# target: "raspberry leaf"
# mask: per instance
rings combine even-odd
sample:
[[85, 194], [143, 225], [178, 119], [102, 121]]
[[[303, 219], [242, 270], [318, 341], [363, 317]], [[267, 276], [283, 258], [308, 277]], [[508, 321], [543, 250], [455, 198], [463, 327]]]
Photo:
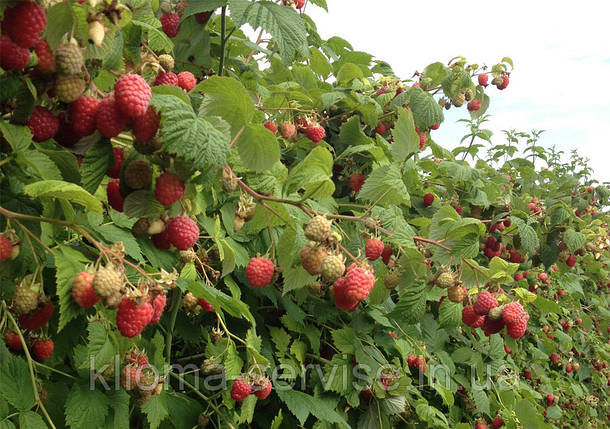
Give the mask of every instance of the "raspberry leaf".
[[226, 163], [226, 159], [229, 148], [229, 141], [227, 136], [216, 129], [206, 120], [196, 116], [191, 106], [174, 96], [162, 94], [153, 94], [152, 102], [156, 109], [162, 111], [161, 139], [164, 143], [163, 147], [167, 152], [172, 153], [192, 162], [194, 167], [213, 174]]
[[110, 139], [102, 138], [88, 149], [81, 167], [82, 175], [82, 185], [85, 190], [94, 194], [105, 175], [107, 170], [114, 165], [115, 161], [112, 146], [109, 140]]

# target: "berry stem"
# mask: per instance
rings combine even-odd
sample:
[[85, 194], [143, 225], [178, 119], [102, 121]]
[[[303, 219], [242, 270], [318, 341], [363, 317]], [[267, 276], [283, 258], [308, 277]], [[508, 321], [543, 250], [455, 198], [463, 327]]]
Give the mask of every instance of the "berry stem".
[[166, 339], [166, 362], [169, 364], [171, 361], [171, 352], [173, 337], [173, 333], [178, 312], [180, 308], [181, 300], [181, 293], [180, 289], [176, 287], [172, 293], [172, 301], [170, 313], [170, 322], [167, 330]]
[[224, 62], [225, 58], [226, 40], [225, 36], [226, 30], [226, 13], [227, 7], [226, 5], [221, 8], [221, 25], [220, 44], [221, 42], [220, 49], [220, 54], [219, 63], [218, 76], [222, 76], [223, 74]]
[[19, 336], [28, 365], [35, 400], [45, 418], [52, 429], [57, 429], [53, 422], [40, 398], [36, 381], [36, 377], [34, 371], [34, 366], [33, 361], [22, 333], [16, 321], [8, 309], [5, 301], [2, 301], [2, 308], [13, 325], [18, 336]]
[[212, 407], [219, 417], [220, 416], [222, 418], [230, 429], [236, 429], [230, 422], [227, 418], [220, 410], [217, 405], [212, 402], [211, 399], [202, 393], [191, 384], [184, 379], [184, 378], [179, 375], [175, 373], [170, 371], [169, 375], [177, 379], [181, 383], [190, 388], [193, 392], [195, 394], [201, 398]]

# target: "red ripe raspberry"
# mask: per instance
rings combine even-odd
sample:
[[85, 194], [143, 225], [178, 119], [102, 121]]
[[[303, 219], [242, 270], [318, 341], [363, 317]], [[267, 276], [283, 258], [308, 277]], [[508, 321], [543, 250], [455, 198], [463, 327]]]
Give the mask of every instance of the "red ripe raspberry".
[[53, 313], [54, 309], [54, 305], [49, 301], [45, 305], [38, 309], [30, 313], [26, 314], [20, 315], [18, 320], [21, 327], [31, 330], [36, 330], [42, 327], [47, 325]]
[[33, 140], [37, 142], [42, 142], [54, 137], [59, 127], [59, 120], [47, 109], [40, 106], [36, 106], [32, 114], [28, 120], [27, 124], [33, 136]]
[[180, 216], [170, 219], [167, 229], [170, 243], [178, 250], [186, 250], [192, 247], [196, 242], [199, 236], [199, 228], [195, 222], [188, 217]]
[[430, 126], [430, 130], [438, 130], [440, 126], [440, 123], [435, 123], [437, 124], [434, 124]]
[[467, 105], [468, 112], [469, 111], [477, 111], [481, 109], [482, 105], [481, 101], [478, 99], [472, 99]]
[[75, 133], [69, 120], [66, 112], [60, 112], [58, 116], [59, 123], [59, 127], [57, 132], [54, 138], [56, 142], [65, 147], [73, 147], [80, 139], [82, 137]]
[[486, 336], [489, 336], [493, 334], [498, 333], [502, 330], [505, 325], [502, 319], [493, 320], [488, 316], [483, 316], [484, 320], [483, 324], [481, 328]]
[[346, 296], [346, 277], [341, 277], [336, 280], [333, 287], [334, 297], [334, 302], [337, 308], [343, 310], [352, 312], [357, 310], [358, 305], [359, 301], [353, 299]]
[[232, 399], [238, 402], [243, 401], [246, 397], [250, 395], [251, 391], [251, 386], [247, 383], [241, 379], [237, 379], [234, 383], [231, 390], [231, 395]]
[[80, 96], [75, 102], [71, 103], [69, 110], [69, 117], [74, 131], [81, 136], [87, 136], [93, 134], [96, 128], [96, 118], [97, 112], [100, 102], [98, 98], [90, 97]]
[[475, 429], [488, 429], [486, 422], [480, 422], [475, 425]]
[[12, 41], [8, 36], [2, 35], [0, 38], [0, 67], [6, 71], [13, 70], [21, 70], [25, 68], [29, 61], [30, 53], [28, 49], [19, 46]]
[[2, 33], [7, 35], [18, 45], [24, 48], [29, 48], [34, 47], [45, 27], [47, 22], [45, 10], [36, 3], [27, 1], [20, 1], [17, 5], [11, 8], [7, 7], [4, 12], [4, 18], [2, 24]]
[[544, 282], [545, 281], [548, 279], [548, 275], [545, 273], [540, 273], [538, 276], [538, 278], [539, 280]]
[[130, 73], [122, 76], [118, 79], [114, 86], [116, 102], [122, 112], [130, 118], [135, 118], [145, 114], [150, 102], [152, 94], [150, 87], [146, 81], [140, 76], [136, 74]]
[[303, 132], [308, 125], [308, 121], [307, 118], [303, 117], [299, 118], [297, 118], [295, 122], [296, 122], [296, 126], [298, 130], [299, 131]]
[[411, 368], [415, 366], [417, 358], [417, 356], [413, 355], [408, 355], [408, 367]]
[[523, 280], [523, 274], [520, 273], [516, 273], [514, 276], [514, 280], [518, 282], [522, 280]]
[[7, 330], [5, 334], [5, 342], [8, 348], [9, 348], [14, 351], [19, 351], [23, 349], [23, 345], [22, 344], [19, 336], [15, 332], [8, 330]]
[[263, 400], [267, 398], [271, 392], [273, 387], [271, 381], [267, 380], [260, 386], [256, 386], [258, 387], [254, 390], [254, 394], [258, 399]]
[[110, 177], [115, 179], [119, 178], [120, 172], [124, 158], [124, 150], [119, 147], [113, 147], [113, 153], [115, 161], [114, 165], [106, 171], [106, 175]]
[[160, 119], [160, 115], [156, 112], [152, 106], [149, 106], [145, 114], [134, 119], [132, 126], [132, 131], [136, 140], [143, 142], [147, 142], [153, 139], [157, 133]]
[[155, 186], [155, 197], [162, 205], [167, 206], [179, 201], [183, 197], [185, 190], [185, 185], [177, 176], [166, 172], [157, 178]]
[[385, 247], [382, 241], [378, 239], [369, 239], [365, 246], [365, 255], [370, 261], [374, 261], [378, 259], [382, 254]]
[[153, 85], [156, 86], [161, 85], [165, 85], [178, 86], [178, 77], [175, 73], [171, 72], [160, 72], [157, 76], [155, 80]]
[[360, 191], [365, 181], [364, 175], [360, 173], [355, 173], [351, 175], [350, 180], [350, 185], [353, 192], [355, 192]]
[[486, 74], [482, 74], [478, 75], [478, 84], [485, 87], [488, 85], [488, 80], [489, 76]]
[[87, 309], [95, 305], [99, 301], [99, 297], [96, 295], [92, 285], [94, 277], [94, 274], [82, 270], [74, 279], [72, 287], [72, 296], [75, 302], [82, 308]]
[[572, 267], [576, 264], [577, 260], [577, 256], [575, 255], [570, 255], [566, 260], [566, 262], [565, 262], [568, 267]]
[[39, 340], [34, 342], [32, 346], [32, 351], [35, 358], [40, 361], [46, 360], [52, 356], [54, 349], [54, 342], [50, 339], [45, 340]]
[[507, 325], [513, 324], [521, 319], [525, 313], [525, 311], [522, 306], [519, 302], [513, 301], [504, 306], [502, 313], [502, 318]]
[[128, 123], [128, 119], [121, 111], [116, 101], [113, 97], [109, 97], [100, 101], [96, 115], [96, 128], [105, 137], [110, 138], [118, 136], [126, 127]]
[[476, 314], [472, 306], [469, 305], [464, 307], [462, 311], [462, 322], [468, 326], [475, 328], [482, 326], [484, 321], [483, 317]]
[[35, 52], [38, 58], [37, 68], [40, 72], [45, 73], [53, 73], [56, 71], [56, 67], [55, 58], [46, 40], [42, 39], [37, 42], [35, 48]]
[[251, 286], [255, 288], [261, 288], [268, 285], [272, 280], [275, 270], [273, 262], [267, 258], [261, 257], [252, 257], [250, 260], [245, 270], [246, 277]]
[[312, 142], [317, 143], [321, 141], [324, 137], [325, 135], [325, 131], [324, 127], [321, 126], [316, 124], [309, 124], [305, 129], [305, 133], [306, 135]]
[[424, 206], [428, 207], [432, 205], [434, 201], [435, 198], [433, 194], [431, 193], [426, 193], [423, 198], [423, 202]]
[[154, 309], [150, 302], [144, 302], [139, 305], [135, 302], [128, 298], [123, 298], [119, 304], [116, 320], [117, 327], [122, 335], [128, 338], [132, 338], [140, 334], [143, 330], [150, 322], [154, 313]]
[[548, 407], [552, 406], [553, 405], [555, 400], [555, 396], [552, 394], [547, 394], [546, 397], [546, 402]]
[[383, 123], [379, 123], [377, 127], [374, 130], [375, 133], [378, 134], [382, 135], [386, 132], [387, 128], [385, 124]]
[[178, 86], [184, 90], [184, 91], [189, 92], [196, 86], [196, 81], [195, 77], [191, 72], [187, 71], [183, 71], [178, 74]]
[[421, 356], [417, 356], [415, 359], [414, 363], [414, 367], [415, 367], [421, 372], [425, 373], [427, 370], [426, 366]]
[[345, 275], [346, 281], [345, 285], [346, 291], [346, 296], [351, 299], [358, 301], [363, 301], [369, 294], [373, 287], [375, 282], [375, 278], [372, 272], [366, 269], [352, 265], [348, 270], [346, 276]]
[[150, 321], [151, 324], [156, 323], [160, 320], [166, 305], [167, 296], [163, 294], [158, 294], [152, 302], [153, 311], [153, 315]]
[[495, 297], [494, 297], [487, 291], [482, 291], [479, 295], [476, 301], [473, 306], [474, 311], [481, 316], [489, 314], [489, 310], [498, 306], [498, 302]]
[[160, 19], [163, 31], [168, 37], [172, 38], [176, 37], [179, 31], [180, 27], [180, 16], [175, 13], [167, 13], [162, 15]]
[[153, 244], [157, 249], [162, 250], [166, 250], [170, 249], [171, 245], [170, 241], [169, 240], [169, 233], [167, 229], [162, 232], [151, 236], [151, 240]]
[[205, 312], [215, 312], [215, 310], [213, 306], [205, 299], [203, 298], [199, 298], [198, 301], [199, 304]]
[[503, 90], [508, 86], [509, 82], [509, 77], [507, 76], [503, 76], [502, 79], [503, 80], [501, 85], [499, 85], [496, 87], [500, 90]]
[[386, 246], [385, 245], [381, 255], [382, 261], [386, 264], [388, 264], [390, 261], [391, 257], [393, 254], [393, 249], [390, 247]]
[[266, 128], [274, 134], [277, 132], [277, 128], [276, 124], [272, 121], [268, 121], [264, 123], [264, 127]]
[[124, 200], [120, 192], [120, 188], [119, 179], [116, 179], [109, 182], [107, 186], [107, 195], [108, 203], [115, 211], [122, 212], [124, 208]]
[[527, 323], [529, 319], [529, 314], [528, 316], [526, 312], [526, 315], [516, 322], [512, 324], [507, 326], [507, 334], [513, 338], [517, 339], [523, 336], [527, 329]]
[[456, 212], [460, 215], [462, 215], [463, 209], [463, 207], [462, 206], [458, 206], [456, 209]]
[[6, 237], [2, 236], [0, 236], [0, 262], [2, 262], [10, 257], [12, 252], [12, 245], [10, 241]]

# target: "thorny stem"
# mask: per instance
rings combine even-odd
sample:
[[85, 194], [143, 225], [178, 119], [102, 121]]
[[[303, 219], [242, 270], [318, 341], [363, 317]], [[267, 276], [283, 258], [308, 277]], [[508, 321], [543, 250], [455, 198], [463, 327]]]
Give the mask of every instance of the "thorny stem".
[[23, 349], [27, 361], [34, 394], [35, 400], [39, 407], [42, 413], [48, 422], [51, 429], [56, 429], [56, 428], [43, 403], [40, 398], [38, 391], [38, 388], [36, 384], [36, 377], [34, 372], [33, 361], [30, 354], [26, 343], [22, 333], [17, 323], [12, 315], [8, 309], [5, 302], [3, 300], [2, 305], [7, 316], [13, 325], [20, 339]]

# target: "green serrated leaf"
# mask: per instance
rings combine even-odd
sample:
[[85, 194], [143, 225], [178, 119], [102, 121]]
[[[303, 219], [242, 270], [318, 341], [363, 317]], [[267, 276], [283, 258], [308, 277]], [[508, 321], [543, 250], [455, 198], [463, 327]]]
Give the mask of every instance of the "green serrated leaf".
[[97, 213], [102, 213], [103, 209], [102, 205], [97, 198], [79, 186], [73, 183], [66, 182], [59, 180], [44, 180], [24, 186], [24, 192], [34, 198], [57, 198], [82, 205], [88, 210]]
[[153, 94], [151, 103], [157, 110], [162, 112], [161, 128], [160, 132], [164, 150], [192, 162], [194, 168], [204, 171], [209, 170], [216, 171], [226, 164], [226, 159], [229, 148], [229, 137], [216, 129], [206, 120], [196, 116], [192, 108], [179, 98], [164, 94]]
[[109, 402], [108, 397], [98, 390], [93, 390], [89, 388], [89, 384], [83, 384], [75, 383], [67, 397], [65, 406], [66, 424], [74, 429], [80, 429], [84, 427], [98, 427], [104, 424], [107, 415], [109, 411]]
[[415, 125], [412, 112], [403, 108], [398, 108], [398, 118], [392, 130], [392, 135], [394, 142], [391, 147], [394, 158], [401, 161], [407, 159], [410, 155], [419, 151], [419, 137], [415, 130]]
[[254, 29], [261, 27], [270, 34], [278, 47], [283, 61], [286, 65], [296, 56], [308, 56], [307, 35], [304, 24], [298, 13], [291, 8], [276, 4], [270, 1], [251, 2], [247, 0], [230, 0], [229, 2], [232, 20], [239, 26], [248, 23]]
[[85, 190], [92, 194], [94, 194], [106, 174], [106, 171], [114, 165], [115, 160], [114, 158], [112, 145], [109, 140], [104, 138], [97, 142], [88, 149], [81, 166], [82, 181], [82, 185]]
[[237, 149], [240, 155], [243, 165], [248, 169], [259, 172], [269, 169], [280, 160], [280, 152], [278, 143], [276, 137], [267, 129], [261, 125], [247, 125], [242, 134], [237, 141]]

